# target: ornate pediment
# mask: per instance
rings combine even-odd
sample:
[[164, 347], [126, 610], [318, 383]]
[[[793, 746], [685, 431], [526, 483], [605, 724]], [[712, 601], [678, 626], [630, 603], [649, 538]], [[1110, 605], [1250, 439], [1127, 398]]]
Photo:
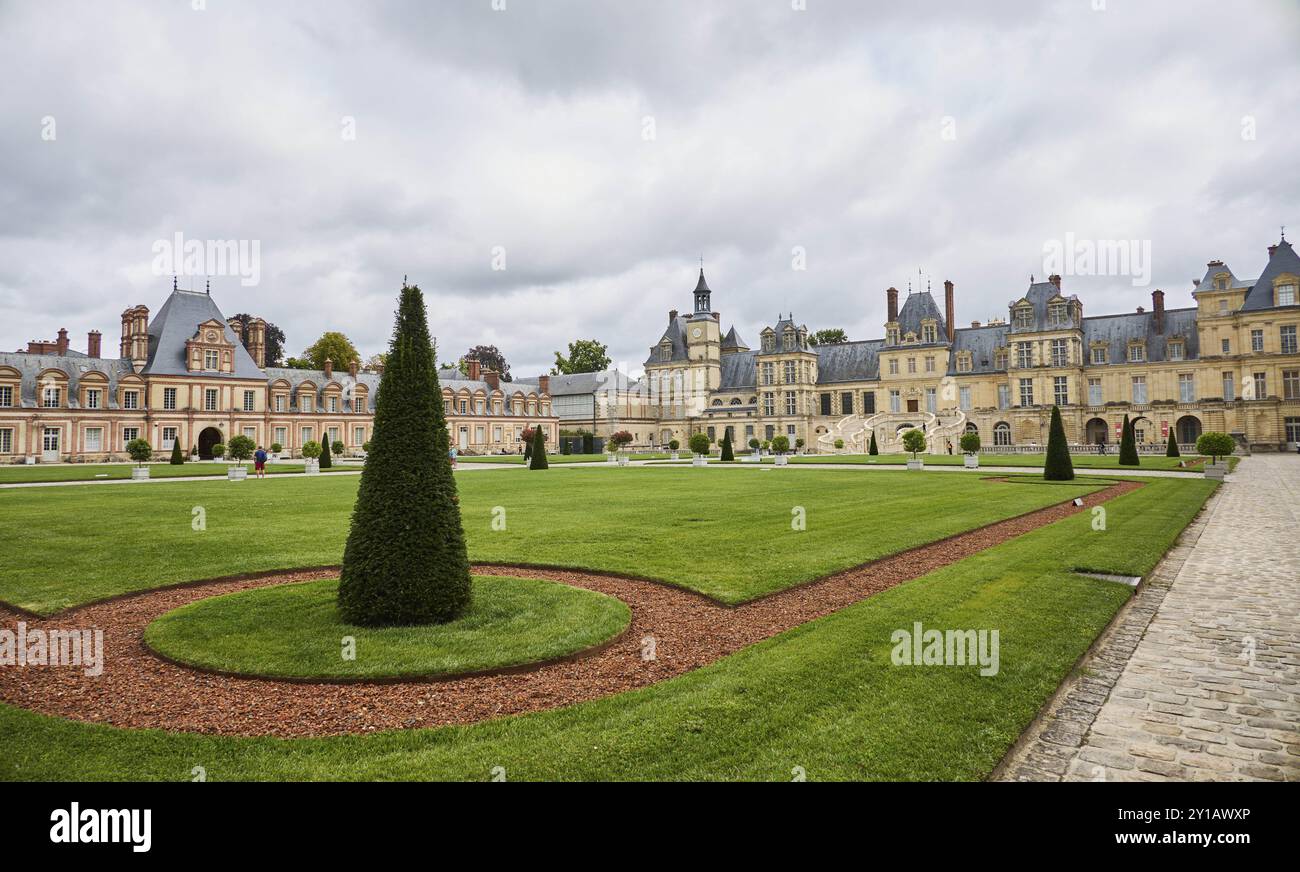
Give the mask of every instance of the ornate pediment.
[[211, 372], [234, 373], [234, 343], [227, 339], [225, 332], [226, 324], [218, 319], [210, 319], [199, 324], [195, 333], [186, 343], [186, 358], [188, 370], [192, 372]]

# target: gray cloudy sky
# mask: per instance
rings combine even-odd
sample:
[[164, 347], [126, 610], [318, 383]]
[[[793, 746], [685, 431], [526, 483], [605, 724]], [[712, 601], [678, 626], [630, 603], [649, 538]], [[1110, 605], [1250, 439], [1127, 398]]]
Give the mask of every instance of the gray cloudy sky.
[[[154, 241], [173, 238], [259, 240], [261, 283], [245, 288], [234, 275], [213, 278], [213, 292], [226, 315], [251, 310], [282, 326], [294, 354], [327, 329], [343, 329], [366, 355], [384, 347], [403, 274], [425, 289], [442, 357], [482, 342], [501, 346], [518, 376], [540, 372], [571, 338], [595, 336], [638, 369], [672, 308], [688, 309], [700, 253], [722, 317], [753, 344], [759, 328], [787, 309], [813, 329], [840, 325], [856, 340], [883, 335], [884, 287], [905, 287], [918, 271], [956, 282], [958, 324], [999, 315], [1043, 266], [1044, 243], [1061, 238], [1149, 240], [1152, 284], [1135, 288], [1129, 276], [1065, 276], [1091, 315], [1148, 305], [1151, 288], [1165, 288], [1171, 306], [1189, 306], [1191, 282], [1214, 256], [1253, 278], [1283, 223], [1300, 239], [1297, 91], [1300, 10], [1295, 2], [1073, 0], [1051, 3], [888, 3], [770, 0], [743, 2], [495, 0], [360, 3], [209, 0], [123, 3], [0, 0], [0, 312], [0, 348], [11, 349], [67, 326], [78, 349], [93, 327], [115, 348], [123, 308], [161, 305], [172, 279], [154, 274]], [[806, 269], [791, 268], [796, 246], [806, 251]], [[492, 269], [498, 245], [507, 268]]]

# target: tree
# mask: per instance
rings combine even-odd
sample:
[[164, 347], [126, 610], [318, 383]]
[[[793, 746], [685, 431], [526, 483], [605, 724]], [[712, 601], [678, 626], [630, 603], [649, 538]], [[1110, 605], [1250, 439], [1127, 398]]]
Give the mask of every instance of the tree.
[[[263, 319], [266, 326], [265, 332], [264, 351], [266, 366], [283, 366], [283, 357], [286, 338], [283, 330], [276, 325]], [[246, 313], [238, 313], [229, 320], [237, 323], [231, 325], [243, 345], [248, 349], [248, 326], [257, 316]]]
[[919, 429], [910, 429], [903, 436], [903, 445], [906, 450], [912, 453], [914, 461], [916, 459], [916, 455], [926, 449], [926, 441], [925, 434]]
[[802, 449], [806, 444], [804, 438], [797, 438], [795, 441], [795, 446], [796, 450]]
[[334, 440], [331, 446], [332, 454], [341, 455], [346, 451], [346, 447], [343, 441], [339, 440]]
[[756, 451], [760, 449], [761, 444], [757, 438], [751, 438], [748, 443], [751, 451]]
[[959, 445], [962, 451], [967, 454], [975, 454], [980, 450], [981, 444], [981, 440], [979, 434], [973, 431], [968, 431], [961, 436], [959, 440]]
[[533, 429], [533, 435], [532, 448], [529, 468], [532, 470], [543, 470], [548, 469], [549, 465], [547, 459], [545, 444], [545, 434], [542, 427], [538, 426]]
[[870, 442], [868, 454], [872, 456], [877, 456], [879, 453], [875, 432], [873, 431]]
[[509, 364], [495, 345], [479, 345], [469, 349], [461, 360], [465, 362], [472, 360], [478, 361], [481, 371], [496, 371], [500, 376], [500, 380], [504, 382], [512, 381]]
[[839, 328], [829, 328], [816, 331], [809, 339], [809, 344], [815, 346], [838, 344], [842, 344], [848, 342], [849, 340], [845, 331]]
[[461, 615], [471, 602], [471, 579], [456, 487], [449, 455], [449, 440], [423, 297], [418, 286], [403, 285], [386, 367], [378, 388], [371, 450], [363, 468], [340, 574], [338, 601], [341, 616], [348, 622], [372, 627], [447, 622]]
[[734, 462], [734, 455], [730, 432], [726, 430], [721, 445], [721, 453], [720, 460], [723, 462]]
[[623, 430], [614, 433], [610, 435], [609, 440], [616, 450], [620, 450], [624, 448], [633, 441], [633, 436], [629, 431]]
[[1212, 462], [1217, 464], [1219, 456], [1225, 457], [1230, 455], [1236, 450], [1236, 443], [1232, 436], [1225, 433], [1213, 431], [1206, 431], [1197, 439], [1196, 446], [1198, 454], [1212, 456]]
[[1123, 420], [1119, 459], [1119, 465], [1139, 466], [1139, 461], [1136, 446], [1134, 429], [1126, 413]]
[[1169, 431], [1166, 452], [1166, 457], [1181, 457], [1180, 452], [1175, 435], [1174, 428], [1171, 427]]
[[170, 465], [183, 465], [184, 461], [179, 441], [179, 439], [173, 439], [173, 446], [169, 461]]
[[330, 440], [327, 435], [320, 441], [319, 468], [324, 469], [332, 468], [332, 456]]
[[772, 440], [772, 450], [779, 455], [783, 455], [789, 451], [790, 445], [788, 437], [783, 434], [775, 436]]
[[688, 447], [695, 455], [707, 455], [709, 451], [710, 442], [706, 434], [700, 432], [691, 435], [688, 441]]
[[226, 453], [226, 446], [222, 443], [216, 443], [211, 448], [213, 458], [218, 460], [223, 458]]
[[243, 462], [249, 459], [252, 455], [256, 447], [252, 439], [243, 435], [237, 435], [231, 438], [228, 448], [230, 458], [236, 460], [238, 466], [242, 467]]
[[322, 449], [321, 443], [314, 440], [309, 440], [302, 445], [301, 450], [302, 456], [308, 459], [316, 459], [320, 457]]
[[580, 339], [568, 343], [568, 357], [563, 356], [559, 351], [555, 351], [555, 364], [551, 371], [552, 375], [598, 372], [606, 371], [611, 364], [606, 345], [594, 339]]
[[331, 361], [334, 367], [345, 370], [352, 361], [360, 361], [361, 355], [345, 335], [335, 331], [328, 331], [303, 352], [302, 357], [309, 361], [313, 369], [323, 369], [327, 359]]
[[1050, 481], [1070, 481], [1075, 477], [1065, 432], [1059, 409], [1054, 404], [1051, 416], [1044, 472], [1044, 479]]
[[146, 440], [142, 438], [137, 438], [129, 441], [125, 447], [129, 457], [142, 467], [146, 463], [152, 459], [152, 449], [150, 443]]
[[317, 368], [311, 359], [295, 357], [290, 356], [284, 362], [284, 366], [289, 369], [310, 370]]

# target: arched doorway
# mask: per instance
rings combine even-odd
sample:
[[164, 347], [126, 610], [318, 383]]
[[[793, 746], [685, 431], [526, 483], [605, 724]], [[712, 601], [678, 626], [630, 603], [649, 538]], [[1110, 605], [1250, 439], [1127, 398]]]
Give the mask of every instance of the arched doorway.
[[1109, 435], [1109, 428], [1105, 420], [1098, 418], [1094, 418], [1089, 420], [1086, 426], [1086, 435], [1087, 443], [1092, 445], [1103, 444], [1107, 444]]
[[1012, 444], [1011, 433], [1011, 426], [1006, 422], [997, 422], [993, 427], [994, 443], [995, 446], [1009, 446]]
[[1141, 416], [1131, 420], [1130, 425], [1133, 430], [1136, 445], [1147, 444], [1155, 430], [1153, 423], [1147, 418]]
[[222, 442], [222, 436], [220, 430], [214, 427], [208, 427], [201, 431], [199, 435], [197, 444], [200, 459], [213, 459], [212, 446]]
[[1188, 415], [1180, 418], [1176, 421], [1175, 430], [1177, 441], [1182, 444], [1194, 444], [1202, 433], [1202, 425], [1198, 418]]

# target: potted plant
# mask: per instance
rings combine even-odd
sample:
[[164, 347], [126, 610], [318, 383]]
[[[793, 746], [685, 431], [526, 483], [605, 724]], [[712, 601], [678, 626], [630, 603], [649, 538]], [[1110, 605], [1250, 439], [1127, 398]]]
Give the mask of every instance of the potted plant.
[[305, 460], [304, 467], [304, 473], [310, 475], [318, 474], [320, 470], [318, 459], [320, 457], [322, 449], [321, 444], [314, 440], [310, 440], [303, 444], [301, 451]]
[[199, 452], [197, 448], [197, 445], [193, 445], [190, 452], [190, 458], [191, 462], [198, 462], [200, 459]]
[[904, 449], [912, 453], [912, 459], [907, 461], [907, 470], [922, 470], [925, 462], [917, 457], [918, 453], [926, 450], [926, 442], [925, 435], [920, 429], [911, 429], [904, 434], [902, 440]]
[[680, 442], [676, 439], [671, 439], [668, 444], [671, 459], [675, 460], [679, 459]]
[[694, 456], [692, 460], [692, 465], [702, 467], [707, 465], [707, 455], [709, 451], [710, 442], [707, 435], [703, 433], [695, 433], [689, 438], [688, 445]]
[[340, 440], [335, 440], [331, 446], [333, 454], [340, 457], [344, 455], [346, 451], [346, 445]]
[[243, 435], [237, 435], [232, 438], [228, 448], [229, 457], [236, 461], [236, 466], [228, 469], [228, 479], [232, 481], [241, 481], [247, 478], [247, 470], [242, 463], [251, 457], [256, 447], [252, 439]]
[[283, 451], [283, 447], [279, 442], [274, 442], [270, 447], [271, 454], [274, 461], [279, 461], [281, 452]]
[[1199, 454], [1211, 456], [1212, 462], [1204, 466], [1204, 478], [1222, 481], [1228, 469], [1229, 464], [1225, 461], [1220, 463], [1219, 458], [1231, 455], [1236, 447], [1235, 441], [1230, 435], [1220, 432], [1206, 431], [1197, 439], [1196, 446]]
[[609, 438], [609, 442], [613, 447], [617, 460], [619, 466], [628, 466], [629, 458], [626, 451], [627, 446], [633, 441], [633, 435], [629, 432], [624, 430], [613, 433]]
[[771, 442], [771, 447], [776, 456], [774, 462], [775, 466], [783, 466], [788, 465], [788, 458], [785, 453], [789, 451], [790, 444], [787, 436], [783, 435], [776, 435]]
[[223, 443], [215, 443], [211, 449], [214, 462], [222, 460], [225, 457], [226, 447]]
[[152, 449], [150, 443], [142, 438], [137, 438], [127, 442], [126, 449], [129, 457], [138, 464], [132, 471], [132, 480], [149, 480], [150, 467], [144, 465], [152, 459]]
[[763, 440], [760, 447], [761, 454], [767, 454], [769, 451], [772, 443], [768, 440]]
[[803, 438], [797, 438], [795, 442], [796, 453], [801, 453], [806, 443]]
[[979, 459], [978, 455], [981, 445], [981, 441], [978, 433], [971, 431], [963, 434], [959, 440], [959, 446], [964, 454], [963, 463], [966, 469], [979, 469]]
[[838, 438], [834, 440], [834, 447], [838, 450], [842, 450], [844, 447], [844, 442], [842, 438]]

